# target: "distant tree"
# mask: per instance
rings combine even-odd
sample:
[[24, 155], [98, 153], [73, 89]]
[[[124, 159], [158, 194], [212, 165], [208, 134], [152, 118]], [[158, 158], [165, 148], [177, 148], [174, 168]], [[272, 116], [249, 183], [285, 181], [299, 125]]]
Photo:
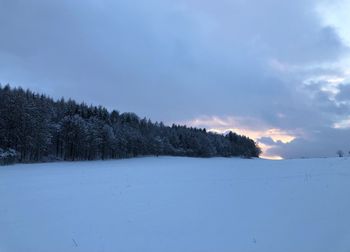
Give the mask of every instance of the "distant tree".
[[337, 153], [338, 157], [343, 157], [344, 156], [344, 152], [341, 150], [339, 150], [335, 153]]
[[120, 113], [115, 110], [111, 112], [101, 106], [89, 106], [84, 103], [79, 104], [73, 100], [66, 100], [62, 98], [56, 101], [44, 95], [40, 95], [20, 88], [12, 88], [8, 85], [2, 87], [0, 84], [0, 146], [1, 164], [16, 162], [34, 162], [59, 159], [70, 160], [87, 160], [121, 158], [149, 155], [162, 155], [208, 157], [219, 156], [230, 157], [234, 156], [249, 157], [258, 157], [261, 151], [255, 142], [247, 137], [231, 132], [226, 136], [206, 131], [205, 129], [200, 129], [173, 124], [170, 128], [161, 122], [153, 122], [146, 118], [141, 119], [134, 113]]

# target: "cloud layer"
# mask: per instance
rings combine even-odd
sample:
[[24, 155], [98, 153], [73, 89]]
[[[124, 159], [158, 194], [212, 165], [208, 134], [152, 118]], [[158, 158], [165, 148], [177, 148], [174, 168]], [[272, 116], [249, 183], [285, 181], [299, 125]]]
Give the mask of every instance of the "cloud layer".
[[[182, 0], [178, 1], [162, 0], [137, 1], [131, 0], [45, 1], [41, 0], [0, 0], [0, 82], [18, 85], [47, 93], [55, 97], [68, 96], [79, 100], [104, 105], [124, 111], [134, 111], [141, 115], [168, 122], [192, 122], [205, 118], [221, 118], [226, 124], [227, 129], [238, 128], [231, 118], [240, 118], [239, 130], [253, 133], [251, 129], [262, 134], [251, 137], [266, 139], [273, 130], [285, 133], [294, 137], [292, 141], [282, 142], [272, 138], [267, 151], [270, 156], [296, 157], [334, 155], [337, 148], [347, 148], [344, 138], [349, 135], [346, 127], [334, 127], [349, 117], [350, 92], [348, 82], [350, 72], [347, 64], [348, 50], [344, 36], [329, 16], [323, 15], [326, 6], [333, 6], [336, 2], [309, 0], [281, 1], [277, 0], [217, 1]], [[214, 124], [210, 120], [200, 125], [210, 128]]]

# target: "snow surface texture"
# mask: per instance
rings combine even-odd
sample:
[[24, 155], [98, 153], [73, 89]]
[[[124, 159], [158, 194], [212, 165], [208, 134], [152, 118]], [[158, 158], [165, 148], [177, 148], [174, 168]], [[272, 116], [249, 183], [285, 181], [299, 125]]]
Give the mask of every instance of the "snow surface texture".
[[217, 158], [207, 159], [161, 157], [157, 158], [139, 158], [127, 160], [19, 165], [0, 167], [0, 252], [65, 252], [74, 251], [149, 252], [241, 252], [250, 251], [283, 252], [350, 252], [350, 159], [342, 158], [272, 161], [255, 159], [251, 160]]

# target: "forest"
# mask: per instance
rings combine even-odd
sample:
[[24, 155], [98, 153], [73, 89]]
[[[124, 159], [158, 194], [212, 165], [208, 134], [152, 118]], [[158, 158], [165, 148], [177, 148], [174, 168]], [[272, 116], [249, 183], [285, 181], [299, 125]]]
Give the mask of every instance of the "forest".
[[160, 122], [154, 122], [146, 118], [141, 119], [135, 113], [120, 113], [116, 110], [110, 111], [101, 106], [94, 106], [76, 102], [70, 99], [66, 100], [63, 98], [56, 100], [45, 95], [20, 88], [12, 88], [8, 85], [0, 86], [0, 164], [56, 161], [61, 160], [81, 160], [114, 159], [142, 156], [158, 156], [162, 155], [175, 156], [204, 157], [259, 157], [261, 151], [257, 144], [250, 138], [230, 132], [224, 135], [206, 131], [208, 130], [178, 125], [167, 126]]

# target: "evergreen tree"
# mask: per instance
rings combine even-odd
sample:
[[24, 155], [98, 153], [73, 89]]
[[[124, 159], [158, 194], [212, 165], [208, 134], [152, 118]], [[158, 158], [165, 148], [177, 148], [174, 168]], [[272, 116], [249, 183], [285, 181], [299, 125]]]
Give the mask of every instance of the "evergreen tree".
[[178, 125], [166, 126], [161, 122], [152, 123], [148, 118], [141, 119], [134, 113], [120, 113], [114, 109], [111, 113], [104, 107], [89, 106], [83, 103], [79, 104], [70, 99], [66, 102], [63, 98], [55, 102], [51, 98], [18, 88], [13, 89], [7, 85], [0, 88], [0, 164], [16, 162], [34, 162], [50, 160], [87, 160], [121, 158], [150, 155], [162, 155], [208, 157], [221, 156], [228, 157], [232, 156], [253, 157], [258, 157], [261, 153], [260, 149], [252, 139], [231, 132], [225, 136], [200, 129]]

